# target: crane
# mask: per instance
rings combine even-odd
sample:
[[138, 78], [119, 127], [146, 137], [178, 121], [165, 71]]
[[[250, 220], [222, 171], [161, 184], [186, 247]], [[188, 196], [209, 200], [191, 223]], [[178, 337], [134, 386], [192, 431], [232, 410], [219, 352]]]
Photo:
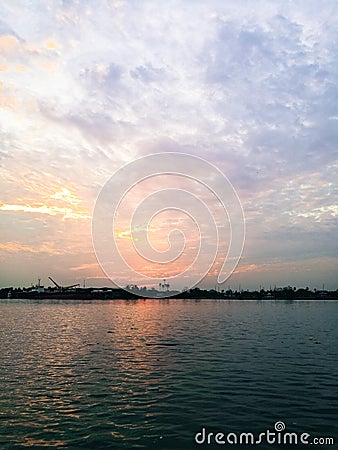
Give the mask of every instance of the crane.
[[50, 277], [48, 277], [57, 288], [61, 290], [66, 290], [76, 287], [80, 286], [80, 284], [78, 283], [73, 285], [65, 286], [61, 286], [57, 283]]

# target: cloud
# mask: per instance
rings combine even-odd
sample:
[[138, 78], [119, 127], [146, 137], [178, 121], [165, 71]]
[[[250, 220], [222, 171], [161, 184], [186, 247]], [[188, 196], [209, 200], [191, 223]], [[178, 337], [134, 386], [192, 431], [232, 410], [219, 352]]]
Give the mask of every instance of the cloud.
[[[90, 241], [90, 230], [87, 226], [96, 197], [104, 181], [121, 165], [139, 156], [166, 150], [191, 153], [205, 158], [222, 169], [239, 192], [248, 221], [248, 264], [264, 263], [279, 254], [286, 258], [308, 258], [310, 254], [331, 255], [336, 234], [337, 176], [337, 78], [336, 49], [337, 3], [330, 0], [321, 3], [311, 0], [293, 3], [257, 1], [254, 9], [250, 1], [208, 1], [130, 2], [39, 2], [20, 5], [5, 0], [0, 28], [0, 88], [1, 183], [2, 215], [20, 218], [23, 213], [35, 218], [39, 230], [38, 218], [48, 219], [53, 237], [61, 218], [68, 218], [67, 223], [84, 221], [81, 237], [84, 243]], [[62, 237], [62, 246], [79, 249], [81, 244], [72, 245], [71, 238]], [[31, 235], [25, 245], [36, 248]], [[8, 242], [17, 242], [15, 236], [8, 236]], [[281, 248], [280, 239], [291, 244]], [[268, 232], [269, 247], [263, 246]], [[87, 262], [76, 261], [75, 268]]]
[[77, 271], [87, 271], [92, 274], [94, 270], [96, 273], [97, 269], [100, 269], [98, 263], [93, 263], [87, 264], [89, 263], [85, 263], [75, 267], [71, 267], [70, 270]]
[[163, 68], [159, 68], [153, 67], [151, 63], [147, 63], [149, 64], [139, 66], [134, 69], [130, 72], [132, 78], [139, 79], [143, 82], [145, 83], [149, 83], [157, 81], [163, 80], [165, 74], [165, 70]]
[[36, 247], [34, 247], [16, 242], [9, 242], [5, 243], [0, 243], [0, 250], [3, 250], [9, 252], [18, 252], [41, 253], [45, 253], [58, 254], [58, 252], [54, 249], [46, 244], [43, 244]]
[[59, 214], [62, 215], [63, 219], [90, 219], [91, 216], [75, 212], [70, 208], [62, 208], [55, 206], [40, 205], [38, 206], [22, 205], [18, 205], [0, 204], [0, 210], [4, 211], [36, 213], [40, 214], [55, 215]]

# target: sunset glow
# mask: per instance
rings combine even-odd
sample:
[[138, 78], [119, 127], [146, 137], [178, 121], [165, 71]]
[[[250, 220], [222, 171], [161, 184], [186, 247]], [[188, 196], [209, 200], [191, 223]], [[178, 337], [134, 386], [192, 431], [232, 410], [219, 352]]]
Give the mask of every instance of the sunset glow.
[[[242, 203], [246, 222], [246, 242], [240, 263], [226, 284], [254, 288], [260, 285], [287, 285], [336, 288], [338, 262], [337, 233], [338, 199], [337, 195], [338, 137], [336, 40], [338, 15], [337, 2], [325, 0], [318, 9], [318, 2], [258, 2], [254, 9], [249, 2], [223, 1], [166, 2], [162, 1], [46, 2], [4, 2], [0, 31], [0, 202], [1, 232], [0, 241], [1, 287], [29, 285], [40, 277], [46, 285], [51, 274], [66, 284], [86, 282], [94, 286], [110, 285], [97, 260], [92, 246], [91, 223], [95, 202], [103, 185], [115, 171], [127, 163], [148, 154], [166, 152], [186, 153], [201, 157], [218, 167], [229, 178]], [[216, 270], [229, 245], [229, 226], [219, 214], [210, 194], [190, 179], [147, 179], [126, 196], [111, 236], [140, 271], [167, 278], [191, 263], [199, 249], [197, 225], [190, 218], [174, 211], [155, 217], [150, 224], [140, 219], [131, 228], [130, 213], [143, 197], [168, 186], [183, 189], [194, 189], [209, 206], [221, 231], [219, 254], [209, 275], [204, 281], [206, 287], [214, 287]], [[182, 228], [186, 238], [186, 252], [168, 266], [151, 267], [135, 253], [135, 245], [141, 245], [145, 229], [152, 246], [160, 252], [170, 251], [169, 232]], [[121, 273], [119, 277], [127, 283], [138, 283]], [[175, 231], [172, 236], [179, 245], [181, 237]]]

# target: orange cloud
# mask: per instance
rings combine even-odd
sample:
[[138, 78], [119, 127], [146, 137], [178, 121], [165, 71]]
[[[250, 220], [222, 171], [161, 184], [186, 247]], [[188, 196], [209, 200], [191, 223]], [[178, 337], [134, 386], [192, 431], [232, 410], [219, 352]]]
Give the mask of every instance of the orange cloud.
[[89, 263], [91, 264], [86, 263], [75, 267], [70, 268], [70, 270], [76, 271], [80, 271], [89, 269], [91, 270], [96, 269], [96, 270], [100, 268], [99, 264], [97, 263]]
[[3, 204], [3, 202], [0, 206], [0, 210], [4, 211], [19, 212], [25, 212], [32, 213], [45, 214], [53, 216], [58, 215], [62, 215], [64, 219], [89, 219], [92, 217], [83, 211], [75, 211], [71, 208], [65, 208], [54, 206], [50, 206], [42, 204], [38, 206], [23, 205], [9, 204]]
[[6, 204], [0, 201], [0, 210], [12, 212], [22, 212], [44, 214], [52, 216], [61, 215], [63, 219], [67, 219], [82, 220], [91, 219], [91, 217], [85, 209], [79, 206], [82, 200], [72, 193], [69, 189], [62, 187], [60, 190], [51, 194], [42, 202], [36, 202], [28, 201], [24, 204]]
[[21, 72], [25, 72], [29, 70], [28, 69], [26, 66], [20, 64], [16, 64], [15, 67], [16, 70]]
[[33, 247], [17, 242], [9, 242], [4, 244], [0, 243], [0, 249], [3, 250], [10, 252], [21, 252], [40, 253], [42, 252], [54, 254], [60, 254], [51, 247], [46, 244], [43, 244], [38, 247]]
[[44, 69], [51, 73], [55, 73], [57, 69], [57, 65], [53, 63], [43, 63], [42, 66]]
[[46, 48], [53, 50], [55, 50], [59, 48], [59, 44], [53, 39], [46, 40], [44, 44]]
[[11, 35], [7, 35], [0, 37], [0, 50], [4, 53], [12, 53], [18, 49], [19, 43], [18, 39], [15, 36]]
[[[0, 94], [0, 106], [4, 108], [12, 109], [13, 110], [17, 110], [18, 108], [18, 100], [16, 96], [14, 95], [6, 95]], [[3, 87], [3, 83], [2, 82], [0, 87]]]
[[255, 271], [259, 271], [258, 272], [264, 269], [266, 265], [266, 264], [259, 265], [255, 264], [250, 264], [248, 265], [239, 266], [235, 269], [234, 273], [243, 273]]
[[78, 197], [73, 194], [66, 188], [62, 187], [59, 191], [54, 194], [50, 196], [50, 198], [64, 201], [73, 205], [78, 205], [81, 201]]

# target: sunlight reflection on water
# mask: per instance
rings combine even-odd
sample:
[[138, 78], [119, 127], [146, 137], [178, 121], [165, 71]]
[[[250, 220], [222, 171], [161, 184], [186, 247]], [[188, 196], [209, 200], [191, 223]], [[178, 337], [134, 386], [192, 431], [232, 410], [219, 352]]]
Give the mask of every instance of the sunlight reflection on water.
[[314, 435], [336, 436], [338, 368], [337, 334], [338, 302], [255, 302], [171, 300], [101, 301], [84, 302], [74, 301], [26, 301], [1, 301], [0, 308], [1, 392], [0, 397], [0, 447], [6, 450], [26, 447], [31, 448], [104, 449], [117, 448], [195, 449], [194, 436], [203, 426], [217, 432], [259, 432], [271, 429], [277, 420], [284, 420], [289, 431], [307, 432]]

